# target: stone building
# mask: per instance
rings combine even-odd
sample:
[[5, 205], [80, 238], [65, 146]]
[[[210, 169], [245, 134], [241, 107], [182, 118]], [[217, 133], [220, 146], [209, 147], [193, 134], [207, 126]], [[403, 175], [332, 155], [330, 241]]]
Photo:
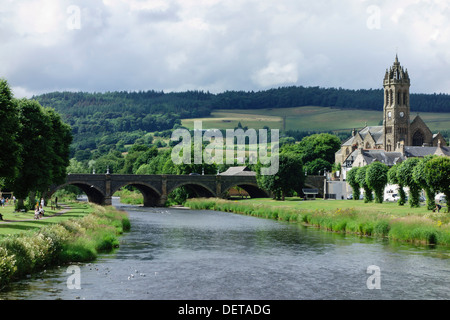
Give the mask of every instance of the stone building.
[[341, 149], [335, 153], [335, 162], [340, 163], [345, 172], [353, 166], [363, 166], [375, 161], [380, 161], [390, 166], [402, 161], [409, 157], [422, 157], [429, 154], [434, 154], [450, 156], [450, 149], [447, 145], [445, 140], [440, 133], [433, 134], [418, 114], [411, 122], [410, 115], [410, 80], [408, 71], [401, 66], [396, 55], [393, 66], [386, 70], [383, 82], [384, 94], [383, 119], [383, 126], [366, 126], [359, 131], [353, 130], [351, 137], [341, 145]]

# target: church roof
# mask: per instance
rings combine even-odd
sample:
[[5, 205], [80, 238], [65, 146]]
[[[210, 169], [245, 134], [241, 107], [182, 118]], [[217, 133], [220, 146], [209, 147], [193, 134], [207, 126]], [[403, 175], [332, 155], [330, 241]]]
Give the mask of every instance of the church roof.
[[[361, 136], [362, 140], [364, 140], [367, 134], [371, 135], [376, 144], [383, 144], [383, 126], [366, 126], [366, 127], [362, 129], [357, 133]], [[348, 140], [343, 143], [344, 146], [349, 146], [353, 145], [356, 135], [351, 137]]]
[[383, 126], [372, 126], [364, 128], [360, 131], [360, 135], [362, 136], [363, 140], [367, 134], [370, 134], [374, 140], [377, 144], [382, 144], [383, 142]]
[[424, 157], [428, 155], [432, 155], [436, 154], [439, 155], [445, 155], [450, 156], [450, 147], [447, 146], [435, 147], [411, 146], [405, 146], [404, 149], [405, 156], [409, 158], [410, 157]]
[[402, 154], [401, 152], [389, 152], [382, 150], [363, 150], [362, 154], [366, 163], [369, 164], [375, 161], [378, 161], [385, 164], [389, 166], [392, 166], [404, 160], [405, 159]]
[[406, 159], [401, 152], [388, 152], [384, 150], [380, 149], [369, 149], [371, 150], [355, 149], [347, 158], [347, 160], [350, 159], [353, 161], [356, 160], [357, 156], [361, 155], [363, 157], [365, 164], [370, 164], [375, 161], [378, 161], [387, 165], [392, 166], [405, 160]]

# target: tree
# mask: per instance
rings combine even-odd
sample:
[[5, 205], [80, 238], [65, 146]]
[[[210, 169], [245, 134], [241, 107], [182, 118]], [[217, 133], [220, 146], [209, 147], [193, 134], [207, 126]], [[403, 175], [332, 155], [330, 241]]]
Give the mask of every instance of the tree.
[[360, 196], [360, 187], [359, 182], [356, 178], [357, 173], [359, 169], [359, 167], [353, 167], [352, 169], [347, 172], [346, 179], [347, 181], [350, 185], [352, 189], [352, 192], [353, 200], [359, 200]]
[[292, 191], [296, 191], [299, 195], [305, 178], [304, 177], [303, 167], [300, 156], [291, 152], [281, 152], [279, 155], [279, 169], [277, 173], [273, 175], [260, 175], [261, 164], [259, 162], [256, 168], [258, 185], [263, 189], [271, 191], [278, 200], [281, 198], [284, 201], [287, 194]]
[[447, 202], [447, 211], [449, 211], [448, 207], [450, 199], [450, 158], [442, 156], [438, 156], [429, 160], [425, 165], [425, 175], [427, 184], [437, 192], [441, 192], [445, 194]]
[[427, 209], [432, 211], [435, 207], [435, 191], [433, 187], [429, 185], [426, 176], [426, 163], [435, 157], [434, 155], [428, 155], [421, 159], [413, 169], [413, 178], [419, 186], [423, 188], [425, 192], [427, 200]]
[[78, 161], [74, 158], [73, 158], [69, 160], [69, 165], [66, 170], [68, 174], [75, 174], [79, 173], [80, 174], [84, 174], [89, 173], [89, 170], [82, 162]]
[[45, 115], [50, 119], [50, 130], [47, 134], [47, 140], [50, 145], [52, 157], [51, 158], [51, 183], [56, 184], [60, 184], [64, 183], [67, 174], [66, 169], [69, 165], [70, 153], [70, 145], [72, 141], [71, 127], [63, 122], [59, 114], [55, 112], [55, 110], [51, 108], [44, 108]]
[[367, 166], [363, 166], [365, 167], [360, 167], [356, 174], [356, 180], [358, 181], [360, 188], [364, 188], [364, 201], [365, 203], [372, 202], [373, 200], [372, 190], [370, 186], [367, 184], [366, 180], [366, 176]]
[[399, 199], [397, 202], [400, 206], [404, 205], [406, 202], [406, 196], [405, 192], [403, 188], [404, 187], [403, 185], [397, 177], [397, 174], [398, 168], [400, 164], [396, 164], [390, 168], [388, 172], [388, 182], [392, 184], [396, 184], [398, 185], [398, 189]]
[[340, 139], [334, 135], [326, 133], [322, 133], [320, 134], [313, 134], [304, 138], [297, 144], [288, 144], [282, 146], [282, 150], [295, 152], [299, 155], [304, 167], [306, 167], [309, 174], [317, 174], [325, 169], [331, 172], [332, 165], [335, 161], [335, 153], [340, 149], [341, 143]]
[[[22, 146], [20, 154], [19, 173], [15, 179], [9, 180], [8, 185], [14, 192], [18, 200], [18, 208], [23, 207], [23, 201], [31, 191], [46, 190], [52, 182], [53, 176], [52, 177], [54, 160], [52, 146], [53, 142], [51, 138], [52, 128], [52, 124], [50, 119], [38, 102], [33, 100], [22, 99], [18, 101], [18, 115], [20, 123], [18, 134], [18, 141]], [[34, 205], [34, 193], [30, 198], [30, 205]]]
[[18, 173], [19, 158], [20, 152], [20, 147], [17, 141], [17, 135], [19, 128], [18, 112], [16, 102], [13, 98], [12, 93], [6, 80], [0, 80], [0, 160], [0, 177], [2, 178], [13, 179]]
[[306, 165], [304, 167], [308, 174], [323, 174], [325, 170], [330, 171], [331, 171], [332, 167], [329, 162], [323, 159], [319, 158], [313, 160]]
[[124, 166], [125, 160], [123, 156], [119, 151], [111, 149], [109, 153], [98, 158], [92, 165], [92, 169], [95, 169], [95, 172], [99, 174], [104, 174], [109, 171], [112, 174], [121, 172]]
[[420, 206], [420, 201], [419, 199], [421, 187], [420, 186], [413, 177], [413, 172], [414, 168], [420, 160], [417, 158], [409, 158], [400, 164], [397, 170], [397, 178], [400, 183], [405, 186], [409, 186], [409, 202], [411, 208], [418, 207]]
[[375, 203], [382, 203], [383, 201], [384, 190], [386, 185], [388, 181], [387, 173], [389, 170], [388, 166], [382, 163], [377, 161], [370, 164], [367, 168], [365, 179], [367, 184], [370, 188], [374, 190], [375, 196]]

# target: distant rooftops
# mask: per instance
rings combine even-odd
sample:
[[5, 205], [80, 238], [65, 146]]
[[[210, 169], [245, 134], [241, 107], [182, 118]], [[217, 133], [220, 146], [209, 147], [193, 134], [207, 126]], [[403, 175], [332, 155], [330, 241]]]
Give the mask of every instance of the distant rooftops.
[[236, 167], [232, 167], [228, 168], [225, 172], [219, 173], [219, 175], [230, 176], [236, 175], [240, 175], [255, 176], [256, 174], [256, 172], [252, 171], [246, 166], [240, 166]]

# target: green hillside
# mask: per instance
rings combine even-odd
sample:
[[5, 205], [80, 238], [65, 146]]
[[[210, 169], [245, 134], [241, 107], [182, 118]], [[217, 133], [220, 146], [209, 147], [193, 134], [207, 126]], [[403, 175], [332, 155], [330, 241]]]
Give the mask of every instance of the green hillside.
[[[306, 134], [315, 133], [324, 131], [338, 133], [341, 139], [345, 139], [353, 128], [360, 128], [366, 125], [378, 125], [382, 117], [380, 104], [383, 100], [383, 90], [354, 90], [313, 87], [284, 87], [257, 92], [231, 91], [215, 94], [201, 91], [171, 92], [167, 93], [154, 91], [89, 93], [83, 92], [54, 92], [33, 97], [44, 106], [54, 108], [72, 129], [73, 137], [70, 156], [86, 160], [95, 158], [114, 149], [124, 153], [137, 141], [162, 147], [166, 146], [172, 130], [180, 125], [192, 128], [194, 119], [202, 119], [204, 128], [234, 129], [240, 122], [243, 127], [258, 129], [264, 127], [285, 129], [290, 136], [298, 141]], [[433, 131], [440, 131], [443, 135], [448, 137], [450, 102], [450, 95], [436, 94], [411, 94], [411, 112], [419, 112]]]
[[[234, 129], [240, 122], [243, 127], [258, 129], [267, 126], [273, 129], [278, 129], [282, 130], [285, 124], [285, 130], [310, 131], [349, 131], [355, 128], [360, 128], [366, 125], [372, 126], [381, 124], [382, 116], [382, 111], [362, 110], [353, 110], [313, 106], [304, 106], [306, 107], [255, 109], [224, 109], [213, 111], [209, 117], [182, 120], [182, 125], [188, 128], [193, 128], [195, 120], [201, 120], [203, 129], [213, 128], [222, 129]], [[429, 126], [433, 132], [439, 131], [444, 132], [450, 130], [450, 113], [433, 113], [423, 112], [419, 115]], [[411, 117], [413, 119], [417, 115], [412, 112]]]

